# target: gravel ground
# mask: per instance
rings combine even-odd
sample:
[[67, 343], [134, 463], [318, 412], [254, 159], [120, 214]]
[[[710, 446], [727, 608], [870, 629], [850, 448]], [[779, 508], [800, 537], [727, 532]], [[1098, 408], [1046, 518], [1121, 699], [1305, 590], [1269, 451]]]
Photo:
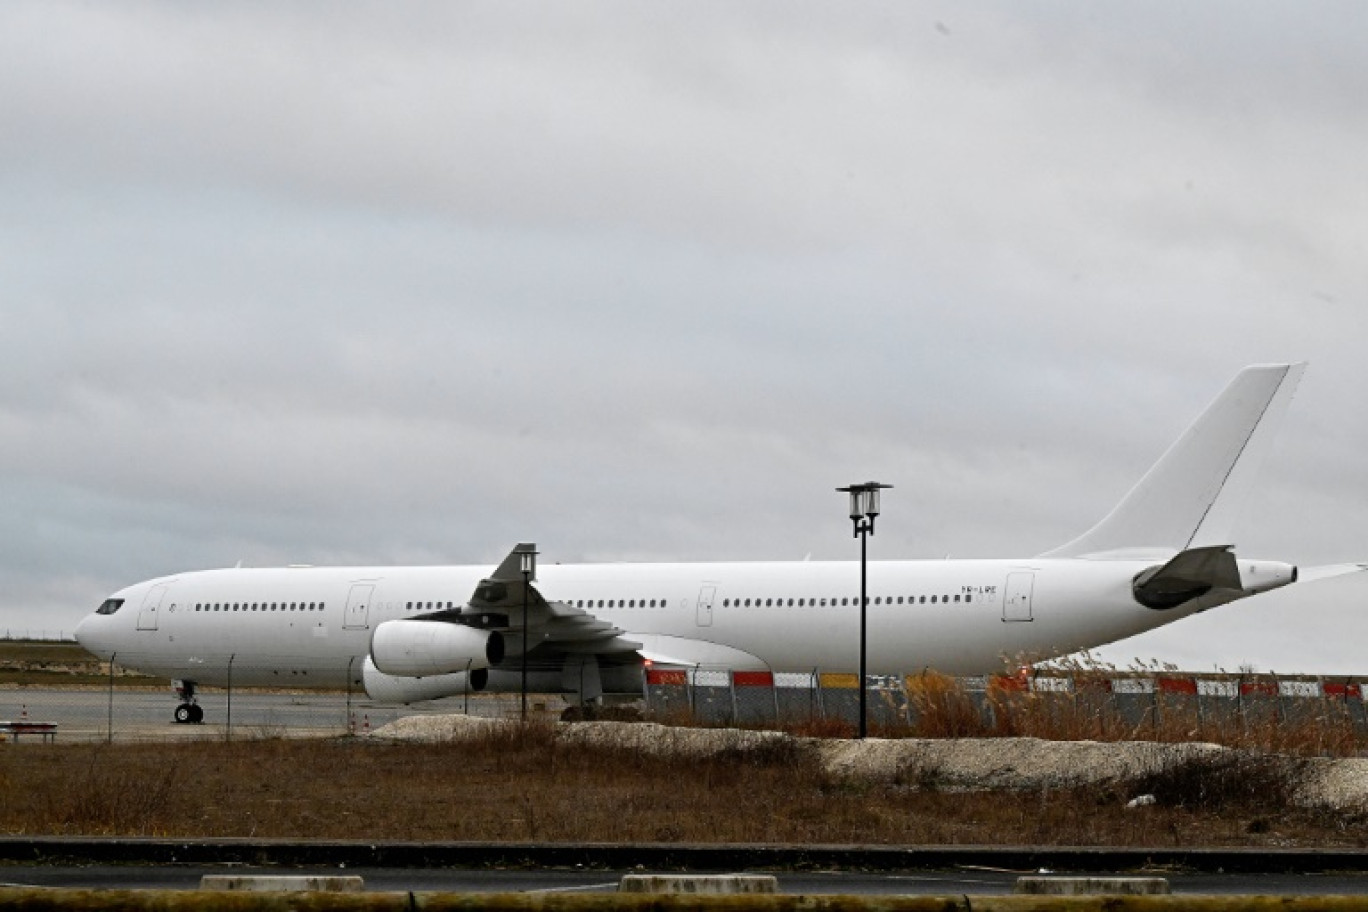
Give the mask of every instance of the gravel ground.
[[[1189, 759], [1222, 753], [1228, 749], [1209, 743], [1050, 741], [1032, 738], [855, 740], [798, 738], [781, 732], [667, 727], [656, 723], [583, 722], [554, 724], [565, 743], [625, 747], [654, 755], [704, 757], [731, 751], [794, 747], [815, 752], [828, 773], [843, 778], [969, 790], [1060, 788], [1134, 781]], [[1299, 761], [1298, 802], [1306, 806], [1368, 809], [1368, 759], [1313, 758]], [[485, 737], [501, 728], [513, 732], [518, 722], [458, 715], [404, 717], [375, 731], [371, 737], [384, 740], [455, 741]]]

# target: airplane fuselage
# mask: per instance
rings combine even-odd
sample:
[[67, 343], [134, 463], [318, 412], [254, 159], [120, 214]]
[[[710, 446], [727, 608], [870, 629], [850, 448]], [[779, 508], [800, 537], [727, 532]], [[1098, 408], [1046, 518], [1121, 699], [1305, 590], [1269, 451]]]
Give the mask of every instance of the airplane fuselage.
[[[139, 583], [111, 596], [123, 603], [112, 613], [91, 615], [80, 626], [79, 640], [100, 657], [155, 674], [213, 684], [338, 687], [357, 680], [375, 627], [382, 622], [461, 605], [488, 572], [487, 566], [231, 569], [190, 572]], [[1012, 662], [1056, 656], [1130, 636], [1207, 606], [1199, 602], [1160, 612], [1137, 604], [1131, 589], [1133, 578], [1154, 561], [1043, 560], [871, 561], [868, 576], [868, 668], [870, 674], [907, 674], [930, 668], [952, 674], [993, 672]], [[542, 566], [537, 588], [546, 598], [591, 611], [646, 647], [642, 652], [693, 665], [764, 669], [777, 672], [852, 671], [858, 668], [859, 564], [851, 562], [778, 562], [567, 565]]]

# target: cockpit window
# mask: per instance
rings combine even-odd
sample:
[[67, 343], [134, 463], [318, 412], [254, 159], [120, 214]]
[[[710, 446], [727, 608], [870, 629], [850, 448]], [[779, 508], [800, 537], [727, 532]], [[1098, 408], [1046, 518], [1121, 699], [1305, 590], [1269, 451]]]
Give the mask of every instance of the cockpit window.
[[104, 601], [96, 611], [97, 614], [104, 615], [110, 615], [116, 612], [124, 603], [125, 599], [113, 599], [111, 598]]

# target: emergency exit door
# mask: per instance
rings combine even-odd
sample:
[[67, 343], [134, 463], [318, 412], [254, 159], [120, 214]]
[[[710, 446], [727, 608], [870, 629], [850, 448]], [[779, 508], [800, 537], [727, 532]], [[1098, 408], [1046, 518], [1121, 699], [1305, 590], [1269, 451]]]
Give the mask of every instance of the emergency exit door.
[[1032, 598], [1035, 573], [1031, 572], [1013, 572], [1008, 575], [1003, 606], [1003, 622], [1028, 622], [1033, 620]]
[[375, 586], [371, 584], [354, 584], [350, 590], [344, 614], [344, 629], [365, 629], [368, 625], [368, 616], [369, 606]]

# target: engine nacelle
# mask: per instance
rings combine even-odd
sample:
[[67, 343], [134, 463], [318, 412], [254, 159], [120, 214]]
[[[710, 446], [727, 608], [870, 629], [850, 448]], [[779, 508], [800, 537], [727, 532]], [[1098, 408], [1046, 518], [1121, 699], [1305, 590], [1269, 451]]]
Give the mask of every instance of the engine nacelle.
[[1248, 593], [1260, 593], [1297, 582], [1298, 577], [1298, 569], [1296, 565], [1281, 562], [1237, 559], [1242, 589]]
[[496, 631], [479, 630], [465, 625], [441, 621], [410, 619], [384, 621], [376, 627], [372, 635], [370, 656], [377, 670], [388, 675], [407, 677], [423, 677], [479, 670], [501, 661], [504, 654], [503, 637]]
[[419, 677], [398, 676], [385, 674], [376, 668], [371, 658], [367, 656], [363, 663], [362, 678], [365, 690], [369, 698], [379, 703], [394, 703], [407, 704], [480, 691], [487, 685], [489, 672], [485, 669], [475, 671]]

